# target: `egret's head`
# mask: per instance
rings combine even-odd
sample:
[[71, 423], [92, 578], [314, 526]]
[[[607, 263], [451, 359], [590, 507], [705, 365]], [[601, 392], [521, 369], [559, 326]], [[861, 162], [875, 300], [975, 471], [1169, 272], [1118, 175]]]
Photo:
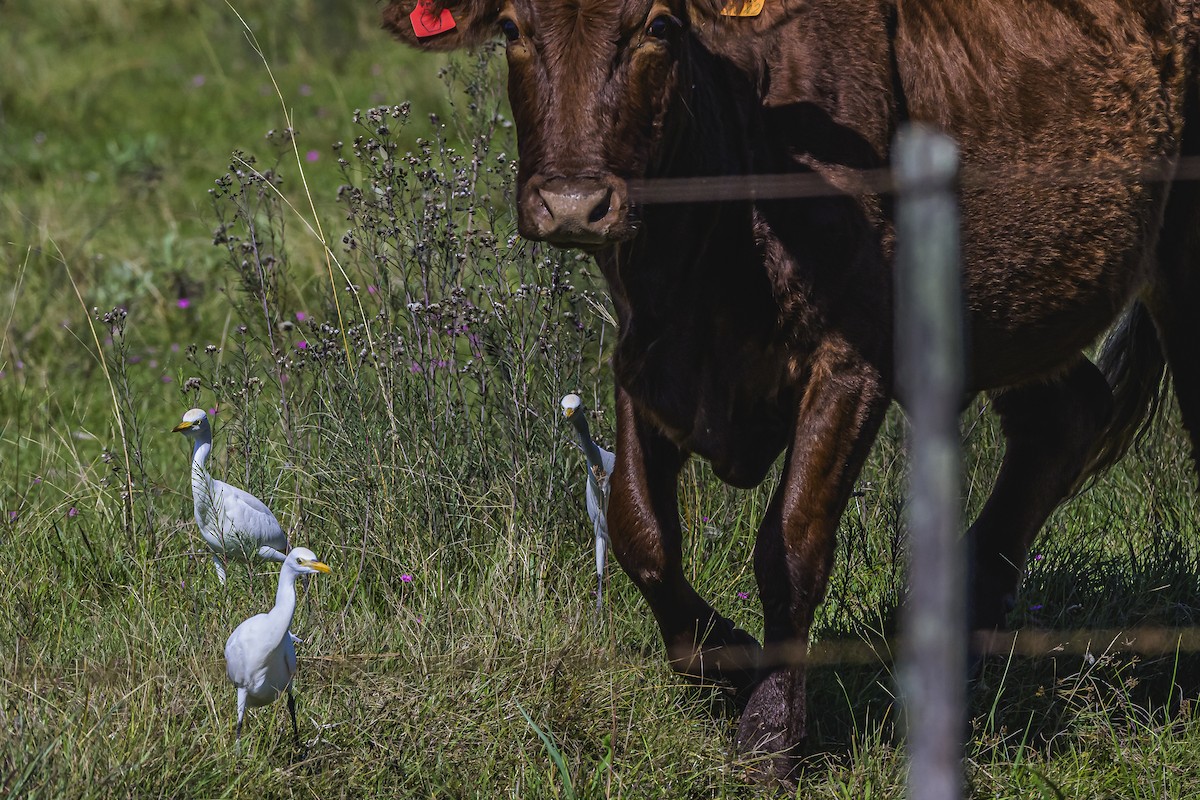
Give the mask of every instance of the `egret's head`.
[[179, 432], [194, 438], [201, 436], [209, 430], [209, 423], [207, 414], [203, 409], [193, 408], [184, 414], [181, 422], [172, 429], [172, 432]]
[[582, 407], [582, 399], [576, 394], [572, 393], [563, 397], [561, 401], [564, 417], [570, 419]]
[[290, 551], [285, 561], [285, 567], [289, 567], [300, 574], [330, 573], [332, 568], [318, 560], [314, 552], [304, 547], [296, 547]]

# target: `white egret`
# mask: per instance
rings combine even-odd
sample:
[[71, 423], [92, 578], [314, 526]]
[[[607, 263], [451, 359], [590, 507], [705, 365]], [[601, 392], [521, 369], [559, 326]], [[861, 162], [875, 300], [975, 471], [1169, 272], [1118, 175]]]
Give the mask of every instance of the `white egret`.
[[607, 513], [610, 488], [610, 477], [615, 466], [615, 454], [600, 447], [592, 440], [580, 397], [573, 393], [563, 397], [561, 401], [564, 416], [569, 420], [577, 433], [579, 446], [583, 450], [587, 464], [587, 479], [585, 493], [586, 507], [594, 529], [595, 564], [597, 575], [597, 612], [602, 608], [603, 579], [606, 560], [606, 551], [609, 543]]
[[235, 746], [240, 747], [240, 736], [246, 707], [261, 707], [272, 703], [286, 690], [295, 743], [299, 750], [300, 744], [292, 685], [297, 663], [293, 642], [298, 641], [289, 630], [296, 604], [295, 580], [299, 576], [331, 572], [330, 567], [318, 560], [315, 554], [307, 548], [297, 547], [290, 552], [283, 562], [274, 607], [268, 612], [255, 615], [241, 623], [230, 635], [225, 646], [227, 676], [237, 689], [237, 717]]
[[213, 560], [220, 583], [226, 582], [225, 560], [232, 558], [247, 562], [253, 554], [272, 561], [284, 561], [288, 547], [286, 535], [276, 518], [265, 504], [250, 493], [212, 478], [206, 467], [206, 460], [212, 448], [212, 433], [206, 412], [197, 408], [184, 413], [182, 422], [172, 429], [183, 434], [193, 441], [192, 470], [192, 487], [195, 519], [205, 541], [213, 552]]

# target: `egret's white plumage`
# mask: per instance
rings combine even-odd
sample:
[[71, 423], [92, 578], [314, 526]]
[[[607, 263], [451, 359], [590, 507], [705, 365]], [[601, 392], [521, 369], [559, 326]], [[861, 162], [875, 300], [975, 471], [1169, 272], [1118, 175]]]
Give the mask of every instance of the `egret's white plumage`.
[[298, 546], [290, 552], [283, 562], [274, 606], [269, 612], [257, 614], [241, 623], [228, 638], [225, 647], [227, 676], [237, 689], [237, 714], [236, 735], [239, 742], [246, 707], [258, 707], [270, 704], [286, 691], [295, 740], [299, 748], [299, 739], [292, 684], [297, 664], [293, 641], [300, 641], [289, 630], [296, 604], [295, 580], [298, 576], [330, 572], [330, 568], [318, 560], [313, 551]]
[[182, 422], [172, 429], [183, 434], [193, 441], [192, 470], [192, 487], [195, 518], [205, 541], [213, 552], [213, 560], [220, 582], [224, 585], [226, 578], [224, 562], [228, 559], [247, 561], [254, 555], [273, 561], [284, 561], [288, 547], [286, 535], [276, 518], [264, 503], [248, 492], [212, 478], [205, 464], [212, 447], [212, 433], [206, 412], [197, 408], [184, 413]]
[[576, 432], [579, 445], [584, 452], [587, 464], [587, 479], [585, 493], [586, 508], [594, 528], [595, 561], [597, 576], [597, 610], [602, 607], [603, 578], [606, 560], [606, 551], [609, 543], [607, 513], [610, 488], [610, 477], [615, 466], [615, 454], [600, 447], [592, 440], [580, 397], [572, 393], [563, 397], [561, 403], [564, 416], [570, 421]]

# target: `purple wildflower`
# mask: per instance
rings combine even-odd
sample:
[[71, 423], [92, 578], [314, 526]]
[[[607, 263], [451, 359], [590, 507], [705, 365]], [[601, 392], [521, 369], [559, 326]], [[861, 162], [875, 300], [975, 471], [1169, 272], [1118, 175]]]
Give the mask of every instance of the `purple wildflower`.
[[400, 576], [401, 582], [406, 583], [411, 583], [413, 580], [413, 575], [405, 573]]
[[68, 517], [72, 518], [77, 516], [79, 512], [76, 507], [73, 506], [68, 510], [67, 515]]
[[378, 291], [378, 287], [372, 284], [367, 285], [367, 290], [369, 294], [376, 294]]
[[306, 340], [301, 340], [296, 342], [296, 348], [300, 350], [306, 350], [308, 346]]
[[197, 74], [193, 76], [191, 83], [193, 87], [199, 88], [205, 85], [206, 81], [206, 76], [202, 74]]
[[183, 297], [177, 300], [176, 304], [179, 309], [186, 309], [190, 307], [190, 302], [189, 298]]
[[745, 600], [749, 599], [749, 594], [746, 592], [738, 591], [735, 595], [741, 600]]
[[309, 150], [306, 154], [306, 160], [309, 162], [315, 162], [319, 160], [320, 155], [319, 151], [315, 150]]
[[298, 311], [295, 315], [296, 320], [302, 322], [307, 318], [307, 314], [302, 311]]

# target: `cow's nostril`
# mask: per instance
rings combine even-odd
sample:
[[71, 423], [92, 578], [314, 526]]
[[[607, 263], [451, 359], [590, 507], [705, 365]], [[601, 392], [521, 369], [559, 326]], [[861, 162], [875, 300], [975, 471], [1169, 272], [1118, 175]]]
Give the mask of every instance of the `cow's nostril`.
[[612, 193], [611, 189], [606, 188], [599, 199], [593, 207], [588, 216], [588, 223], [593, 225], [604, 219], [610, 213]]

